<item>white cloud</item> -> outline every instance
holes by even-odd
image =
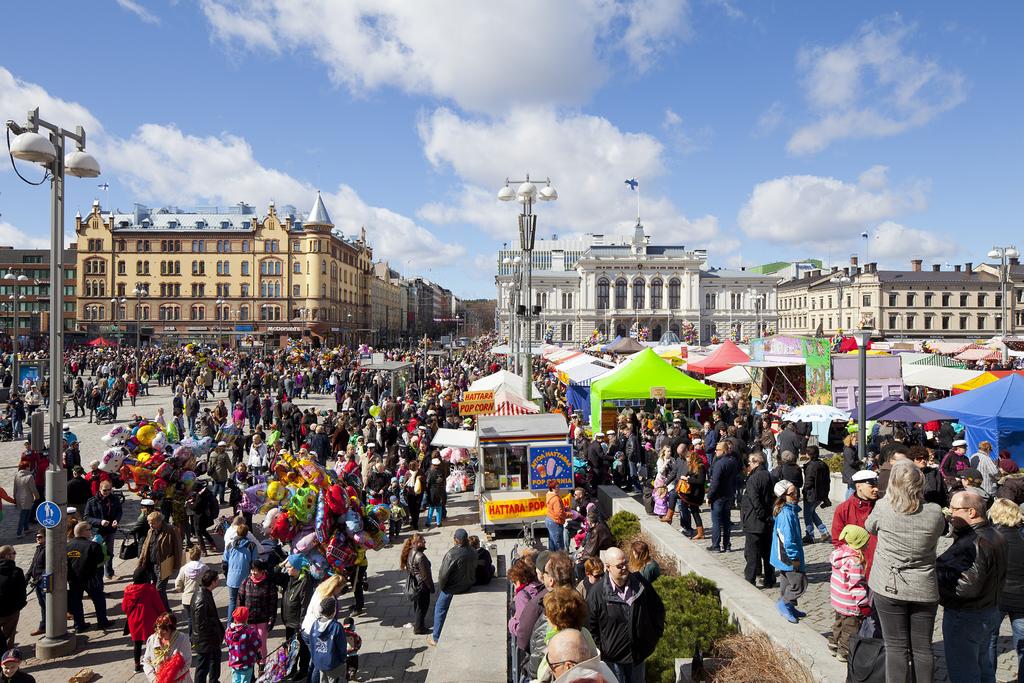
[[[713,129],[709,126],[694,128],[684,125],[683,118],[673,110],[666,109],[662,124],[668,139],[675,150],[682,154],[687,154],[706,149],[710,146],[713,135]]]
[[[783,120],[784,109],[782,103],[778,101],[774,101],[758,118],[755,128],[755,135],[760,136],[765,136],[776,130]]]
[[[862,173],[857,183],[848,183],[835,178],[806,175],[785,176],[760,183],[755,186],[749,199],[739,212],[738,223],[748,236],[782,242],[826,242],[833,239],[846,239],[879,222],[908,211],[921,210],[925,207],[925,184],[913,183],[904,188],[896,189],[889,187],[885,166],[875,166]]]
[[[115,0],[120,7],[136,15],[143,22],[151,24],[159,24],[161,19],[152,13],[135,0]]]
[[[888,137],[924,125],[940,114],[961,104],[966,98],[966,79],[959,70],[945,68],[935,61],[908,51],[905,44],[917,27],[906,24],[898,14],[865,23],[854,38],[838,45],[805,49],[798,54],[798,65],[803,74],[805,96],[817,119],[796,131],[788,142],[787,149],[791,154],[807,154],[819,152],[834,142],[845,139]]]
[[[663,127],[667,128],[680,125],[682,124],[682,117],[671,109],[666,109],[665,112],[662,124]]]
[[[605,81],[614,57],[624,53],[634,69],[646,69],[665,47],[689,34],[687,5],[681,0],[647,0],[627,5],[610,0],[522,1],[507,12],[496,11],[492,4],[466,0],[451,2],[436,0],[351,0],[343,3],[332,0],[201,0],[201,6],[217,40],[253,51],[308,50],[326,66],[331,80],[357,93],[386,87],[453,100],[465,109],[496,112],[517,103],[580,104]]]
[[[246,139],[229,134],[202,137],[190,135],[171,125],[143,124],[128,139],[104,134],[102,124],[82,105],[55,98],[39,85],[19,80],[0,66],[0,117],[23,121],[28,108],[39,106],[42,118],[69,128],[82,123],[89,134],[89,148],[100,160],[107,178],[116,178],[134,193],[137,199],[161,205],[232,204],[242,201],[256,205],[263,212],[271,200],[292,204],[303,210],[311,207],[317,189],[309,183],[260,163]],[[376,256],[398,263],[411,256],[426,265],[447,263],[465,253],[461,245],[447,244],[411,219],[391,210],[366,204],[350,186],[343,184],[324,195],[331,215],[339,228],[351,235],[365,225]],[[15,244],[37,243],[31,238],[22,238],[13,226],[0,222],[0,242]]]
[[[14,225],[5,221],[0,221],[0,244],[17,246],[17,248],[46,249],[50,248],[50,240],[48,235],[45,237],[38,237],[30,235]],[[66,244],[69,241],[65,239]]]
[[[516,108],[500,119],[485,121],[461,117],[449,109],[439,109],[421,120],[419,128],[427,159],[438,169],[450,169],[462,182],[458,196],[423,206],[418,215],[435,223],[461,222],[473,225],[495,236],[507,238],[515,234],[515,208],[497,201],[495,195],[507,176],[516,179],[528,171],[541,179],[549,176],[559,193],[559,201],[537,205],[540,234],[596,232],[609,235],[627,232],[635,223],[636,197],[623,183],[624,178],[635,176],[640,180],[642,196],[642,220],[649,234],[664,240],[702,242],[716,234],[718,225],[715,216],[687,219],[672,202],[653,190],[664,169],[662,144],[651,135],[621,131],[605,118],[580,114],[559,115],[550,108]]]
[[[97,119],[82,105],[52,96],[41,86],[18,79],[8,70],[0,65],[0,120],[13,120],[19,123],[25,123],[28,110],[38,107],[40,116],[45,120],[71,130],[80,125],[85,127],[88,141],[90,136],[96,135],[102,131],[102,127]]]
[[[144,124],[129,138],[110,141],[105,156],[111,160],[112,171],[131,189],[139,200],[168,204],[194,205],[210,203],[228,205],[242,201],[255,204],[261,212],[273,200],[280,204],[293,204],[302,212],[312,205],[316,190],[311,184],[259,163],[246,139],[228,134],[201,137],[186,134],[172,126]],[[325,202],[337,227],[351,236],[365,225],[376,256],[399,263],[411,256],[426,265],[445,263],[465,252],[461,246],[443,243],[432,233],[409,218],[391,210],[366,204],[350,186],[342,184],[332,192],[325,193]]]
[[[962,251],[961,247],[949,237],[926,230],[911,228],[892,221],[885,221],[871,231],[872,238],[870,242],[869,252],[872,260],[881,261],[889,260],[894,268],[909,269],[909,259],[919,258],[923,259],[951,257]]]

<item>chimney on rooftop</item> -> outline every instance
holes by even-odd
[[[966,273],[972,273],[973,271],[973,263],[971,262],[966,262],[964,266],[964,269]]]
[[[921,259],[911,259],[911,272],[921,272],[922,268],[923,260]]]
[[[954,267],[954,271],[957,272],[961,272],[961,265],[959,264],[955,264]]]
[[[1009,265],[1014,266],[1018,266],[1020,262],[1018,257],[1014,256],[1009,258]]]
[[[941,268],[940,264],[932,264],[932,272],[940,272]]]
[[[850,264],[853,266],[857,266],[859,263],[858,255],[854,254],[850,256]]]

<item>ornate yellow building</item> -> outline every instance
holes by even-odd
[[[77,315],[81,331],[95,333],[132,332],[140,324],[142,337],[158,341],[200,339],[280,346],[290,337],[309,336],[330,344],[368,340],[373,255],[364,228],[354,241],[336,231],[319,193],[306,221],[297,220],[293,212],[280,216],[273,202],[261,221],[252,206],[241,204],[228,210],[186,212],[172,208],[154,210],[138,205],[132,213],[104,212],[96,201],[89,216],[75,218],[79,252]]]

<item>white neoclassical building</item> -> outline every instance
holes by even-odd
[[[649,330],[651,340],[657,340],[669,332],[694,342],[709,343],[714,337],[741,339],[776,329],[775,289],[779,276],[742,270],[708,269],[706,249],[651,245],[640,223],[630,239],[607,240],[601,235],[588,235],[572,240],[538,240],[533,255],[532,304],[540,315],[534,315],[532,338],[538,340],[549,338],[554,342],[581,343],[596,329],[602,338],[628,334],[634,323]],[[518,305],[526,305],[525,279],[516,287],[523,264],[520,252],[504,251],[500,253],[497,286],[499,326],[503,335],[509,335],[509,318]]]

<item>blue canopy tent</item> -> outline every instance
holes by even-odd
[[[590,386],[592,381],[608,372],[610,368],[595,364],[591,364],[567,370],[568,382],[566,386],[566,392],[567,400],[573,409],[574,413],[582,413],[584,423],[589,422],[590,408]]]
[[[956,417],[965,428],[969,454],[975,452],[979,443],[984,440],[991,441],[996,452],[1007,450],[1018,464],[1024,465],[1024,376],[1012,374],[1004,378],[976,389],[924,404],[927,408]]]

